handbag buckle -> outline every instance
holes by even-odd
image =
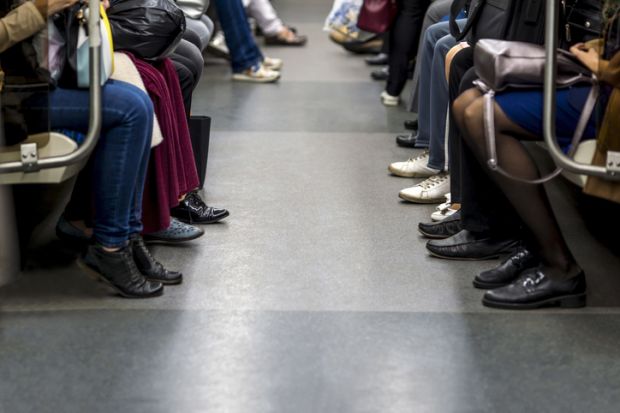
[[[607,153],[606,168],[609,175],[614,176],[620,173],[620,152],[614,151],[608,151]]]

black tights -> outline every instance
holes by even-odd
[[[430,0],[399,0],[400,11],[390,31],[389,42],[389,76],[386,89],[387,93],[393,96],[399,96],[401,93],[406,83],[408,74],[409,62],[416,54],[423,22],[426,11],[430,4]]]
[[[534,238],[543,262],[544,269],[549,276],[558,279],[566,279],[576,275],[579,268],[562,235],[543,185],[533,185],[519,182],[489,170],[485,165],[488,159],[484,134],[483,103],[480,93],[473,88],[459,97],[453,107],[455,118],[464,134],[466,142],[478,160],[508,199]],[[512,175],[527,179],[535,179],[539,177],[538,168],[527,150],[516,136],[525,140],[539,139],[529,134],[507,118],[496,104],[495,111],[497,156],[499,164]]]

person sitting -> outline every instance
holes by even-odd
[[[214,2],[230,54],[230,61],[233,73],[232,80],[239,81],[261,83],[272,83],[278,81],[280,77],[280,71],[283,65],[282,60],[263,56],[252,35],[245,10],[241,0],[215,0]]]
[[[182,280],[182,273],[166,270],[148,251],[141,236],[142,229],[141,212],[142,196],[149,156],[153,116],[153,106],[147,95],[138,88],[127,83],[110,80],[102,87],[102,124],[101,135],[84,175],[92,179],[92,203],[94,210],[92,240],[80,262],[83,268],[94,273],[124,297],[133,298],[144,298],[158,296],[163,293],[163,284],[179,284]],[[48,95],[35,97],[29,101],[26,111],[49,111],[52,129],[66,129],[85,133],[89,126],[89,91],[63,88],[57,87]],[[46,17],[59,12],[75,4],[77,0],[39,0],[24,3],[13,10],[0,20],[0,51],[4,51],[19,42],[29,38],[46,27]]]
[[[296,30],[284,24],[278,16],[276,11],[269,0],[242,0],[249,16],[255,19],[258,26],[264,36],[266,45],[291,46],[304,46],[307,42],[307,36],[299,35]]]
[[[518,271],[513,272],[515,277],[503,279],[484,295],[483,304],[492,307],[517,309],[536,308],[549,305],[557,305],[565,307],[579,307],[586,304],[586,282],[585,275],[565,241],[543,186],[523,183],[509,178],[487,168],[486,144],[484,135],[483,100],[478,90],[470,89],[458,98],[454,106],[454,113],[467,145],[489,179],[495,184],[486,190],[499,190],[506,197],[525,226],[535,250],[539,252],[538,260],[531,260]],[[535,179],[540,176],[536,165],[521,141],[526,140],[540,140],[543,133],[543,89],[527,90],[508,90],[497,93],[494,110],[496,143],[499,164],[510,174],[525,179]],[[592,86],[580,84],[556,91],[556,130],[560,145],[565,146],[570,142]],[[571,52],[603,82],[614,88],[620,88],[620,51],[607,49],[600,60],[598,43],[580,44],[573,45]],[[590,118],[583,134],[583,140],[596,138],[596,117],[594,113]],[[601,107],[605,107],[606,93],[598,100]],[[515,261],[524,260],[515,254]],[[482,273],[476,280],[481,281]],[[607,116],[617,116],[608,112]]]

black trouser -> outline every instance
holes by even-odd
[[[389,44],[389,76],[386,89],[387,93],[393,96],[400,95],[406,83],[407,79],[409,64],[410,60],[416,56],[423,22],[426,11],[430,4],[430,0],[399,0],[400,11],[390,31]]]
[[[202,55],[198,48],[194,44],[187,40],[183,39],[170,57],[175,67],[179,79],[185,107],[186,112],[188,119],[191,109],[193,92],[200,80],[202,73],[204,62]]]
[[[461,203],[461,219],[463,228],[473,232],[483,232],[492,233],[502,236],[514,236],[521,226],[521,221],[510,203],[480,164],[468,146],[464,144],[462,135],[455,121],[451,109],[450,114],[449,145],[449,157],[451,176],[451,190],[452,202]],[[450,97],[450,107],[460,94],[474,87],[472,82],[477,78],[473,66],[473,48],[467,48],[458,53],[453,60],[450,69],[449,89]]]

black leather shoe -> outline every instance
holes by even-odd
[[[389,75],[389,70],[387,66],[383,67],[383,68],[372,71],[370,76],[373,80],[380,81],[384,81],[388,79]]]
[[[388,64],[388,55],[384,53],[380,53],[378,54],[373,56],[367,57],[364,59],[366,64],[372,66],[383,66]]]
[[[130,239],[130,245],[136,265],[141,274],[151,281],[156,281],[166,285],[174,285],[182,283],[183,277],[180,272],[172,271],[168,270],[152,256],[150,252],[147,248],[142,237],[138,235],[133,235]]]
[[[396,138],[396,142],[398,146],[411,148],[415,148],[417,137],[417,133],[411,133],[407,135],[398,135]]]
[[[505,260],[498,266],[490,270],[485,271],[476,276],[473,282],[474,287],[489,290],[505,286],[511,283],[522,273],[526,270],[536,267],[540,264],[539,258],[533,254],[530,250],[524,247],[519,247],[516,252]]]
[[[441,258],[459,260],[484,260],[497,258],[502,255],[507,253],[511,253],[519,243],[519,240],[509,239],[503,239],[480,233],[475,233],[465,230],[463,230],[458,233],[446,239],[429,241],[426,246],[431,255]]]
[[[441,221],[432,223],[419,223],[418,228],[420,233],[427,238],[434,239],[444,239],[453,236],[462,230],[461,224],[460,211],[458,211]]]
[[[558,306],[566,308],[578,308],[586,306],[586,282],[583,270],[576,276],[567,280],[556,280],[552,279],[542,272],[539,267],[525,271],[516,281],[507,286],[485,292],[482,302],[484,306],[505,309],[534,309],[543,307]]]
[[[212,207],[207,206],[196,192],[191,192],[186,197],[179,205],[171,210],[171,215],[186,223],[193,224],[210,224],[218,222],[229,216],[229,212],[225,209]]]
[[[415,131],[419,130],[418,129],[418,120],[406,120],[405,122],[404,120],[404,125],[405,129]]]
[[[91,245],[88,249],[85,255],[79,262],[80,266],[92,273],[98,279],[109,285],[122,296],[128,298],[147,298],[161,296],[164,288],[162,283],[149,280],[142,275],[138,269],[134,260],[131,247],[128,246],[116,252],[111,252],[105,251],[101,246],[95,245]]]

